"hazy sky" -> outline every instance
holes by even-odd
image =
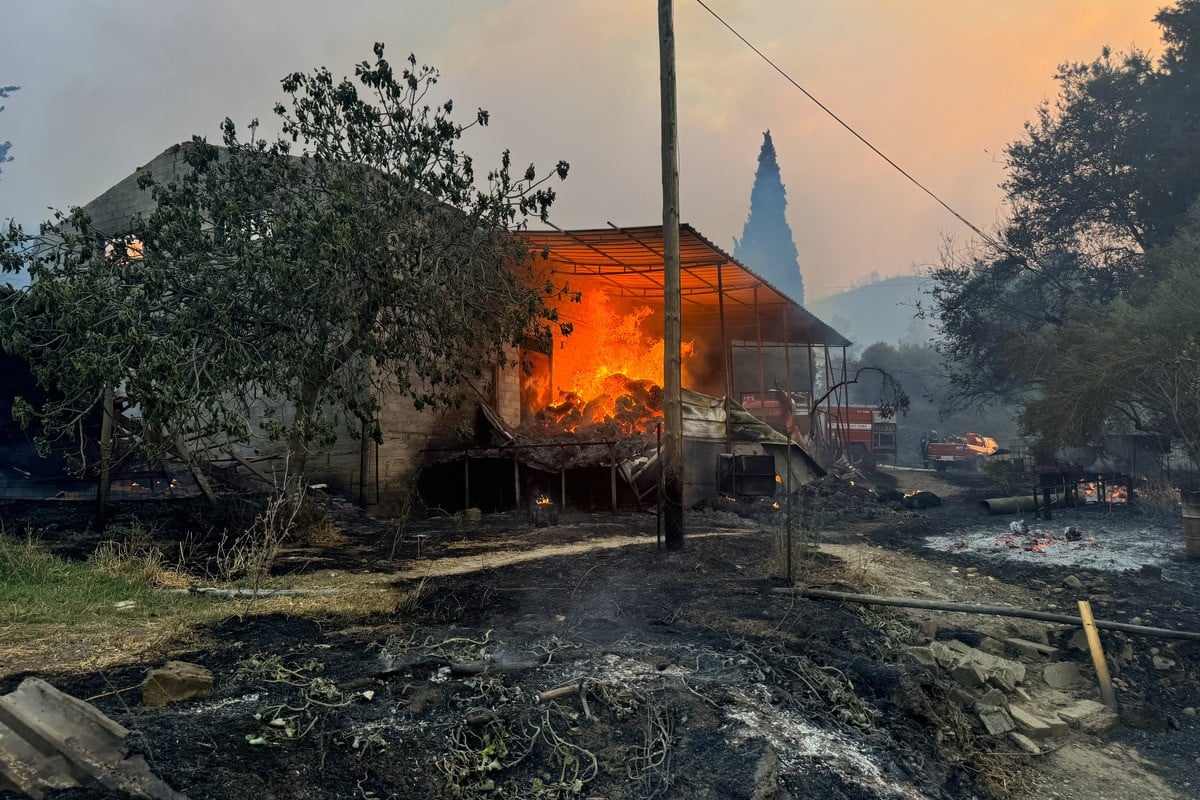
[[[11,139],[13,160],[0,177],[0,217],[37,222],[48,208],[84,204],[172,144],[201,133],[216,141],[221,119],[269,118],[284,73],[324,65],[344,75],[381,40],[397,63],[410,51],[442,71],[441,92],[467,114],[480,105],[491,111],[492,124],[464,141],[482,171],[510,146],[516,162],[552,167],[559,158],[572,163],[551,219],[565,227],[655,224],[660,221],[657,4],[650,0],[168,0],[0,0],[0,83],[21,85],[0,114],[0,140]],[[1001,150],[1055,88],[1051,76],[1060,61],[1094,59],[1103,44],[1161,52],[1153,16],[1164,0],[711,0],[710,5],[818,97],[977,224],[990,227],[1000,215]],[[935,258],[943,231],[966,236],[953,219],[854,140],[729,34],[693,0],[676,0],[680,116],[682,217],[727,249],[744,224],[762,130],[771,129],[789,196],[789,213],[810,298],[859,282],[869,273],[902,274]]]

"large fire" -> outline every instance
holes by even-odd
[[[652,308],[642,306],[620,309],[602,292],[587,291],[579,302],[560,307],[560,318],[573,324],[572,334],[555,340],[551,362],[552,382],[548,376],[533,379],[552,386],[536,385],[532,395],[549,400],[538,412],[538,421],[561,429],[574,430],[587,425],[613,423],[626,435],[650,430],[662,415],[662,388],[664,344],[652,320]],[[694,343],[684,343],[681,354],[685,360],[694,353]]]

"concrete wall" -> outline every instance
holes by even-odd
[[[138,182],[143,174],[150,173],[157,182],[167,182],[187,166],[184,161],[185,150],[191,143],[185,143],[172,146],[143,166],[136,168],[134,172],[83,207],[90,217],[97,230],[107,235],[113,236],[125,234],[134,215],[147,215],[154,207],[150,191],[139,188]]]

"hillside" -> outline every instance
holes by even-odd
[[[808,309],[855,343],[856,348],[861,349],[880,341],[895,344],[904,342],[917,343],[928,341],[932,331],[927,321],[913,319],[918,300],[929,301],[925,291],[933,282],[928,278],[911,275],[890,277],[827,297],[810,301]]]

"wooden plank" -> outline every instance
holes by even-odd
[[[1113,687],[1101,643],[1089,601],[1079,600],[1078,605],[1083,626],[1100,685],[1101,697],[1106,706],[1116,712],[1117,704]]]

